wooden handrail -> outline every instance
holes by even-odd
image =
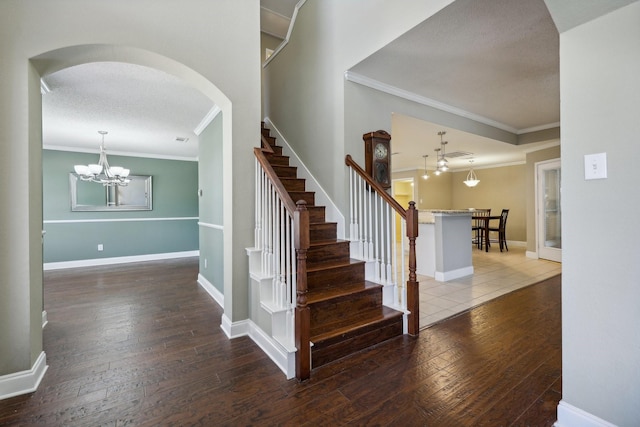
[[[283,203],[287,211],[293,216],[297,209],[295,203],[283,185],[269,162],[266,158],[262,148],[254,147],[254,153],[258,161],[262,167],[270,181],[271,181],[276,191]]]
[[[270,143],[269,143],[264,135],[261,135],[261,147],[263,152],[272,153],[274,153],[274,150],[272,148]]]
[[[376,182],[354,161],[350,155],[345,156],[345,164],[353,168],[358,174],[360,176],[395,210],[404,220],[407,217],[406,210],[392,197]]]

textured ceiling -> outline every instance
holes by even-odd
[[[559,36],[543,0],[458,0],[354,67],[352,71],[410,92],[489,119],[502,124],[510,130],[520,130],[559,122]]]
[[[58,147],[97,152],[100,140],[99,130],[109,131],[104,141],[108,152],[147,156],[150,152],[156,157],[196,159],[198,152],[198,138],[193,131],[215,105],[200,92],[184,83],[181,79],[151,68],[129,64],[113,62],[96,62],[71,67],[52,74],[43,79],[50,92],[43,95],[43,143],[45,147]],[[188,142],[177,142],[175,138],[188,138]]]

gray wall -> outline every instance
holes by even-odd
[[[110,163],[127,167],[136,175],[151,175],[153,186],[153,211],[81,212],[72,212],[70,208],[69,173],[75,164],[96,163],[98,155],[54,150],[43,150],[42,166],[43,170],[43,214],[45,235],[44,242],[44,263],[177,252],[198,250],[197,218],[198,214],[197,186],[198,164],[194,161],[183,161],[109,155]],[[99,243],[104,244],[104,252],[96,251]],[[90,184],[100,187],[100,184]]]
[[[300,9],[290,38],[280,52],[271,59],[264,69],[265,87],[265,113],[270,119],[320,184],[344,214],[348,211],[346,197],[347,182],[344,158],[347,153],[354,154],[362,150],[362,133],[372,130],[369,126],[356,126],[355,136],[346,134],[344,125],[351,120],[348,109],[352,106],[345,102],[345,88],[344,73],[363,59],[450,3],[452,0],[443,0],[431,2],[419,1],[392,2],[379,0],[367,2],[365,8],[363,2],[338,0],[307,0]],[[350,137],[358,147],[358,151],[349,150]],[[373,129],[385,129],[379,120]],[[361,165],[362,159],[354,158]]]
[[[224,294],[223,278],[224,274],[224,251],[223,240],[224,234],[222,205],[223,201],[222,147],[222,114],[218,114],[209,126],[201,133],[199,141],[199,157],[201,162],[207,166],[199,168],[199,181],[202,188],[202,194],[199,198],[200,214],[199,240],[200,244],[200,274],[219,291]]]
[[[560,34],[560,65],[562,138],[563,256],[562,309],[563,368],[562,401],[558,409],[560,417],[576,408],[619,426],[637,426],[640,416],[640,224],[637,214],[640,210],[637,174],[640,157],[640,125],[638,104],[640,96],[640,1]],[[608,179],[584,180],[584,155],[607,152]]]

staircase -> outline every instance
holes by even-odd
[[[315,193],[306,191],[305,180],[297,178],[297,168],[289,166],[289,158],[282,155],[282,149],[262,124],[262,134],[274,153],[264,154],[294,202],[302,199],[306,201],[309,213],[310,231],[310,246],[307,252],[307,302],[310,312],[311,367],[315,368],[389,339],[403,334],[403,313],[382,305],[382,285],[365,280],[365,262],[350,258],[350,241],[337,239],[337,223],[325,222],[325,207],[315,206]]]

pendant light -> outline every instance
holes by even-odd
[[[474,160],[472,159],[470,160],[471,166],[465,181],[463,182],[469,187],[474,187],[480,182],[477,178],[472,166]]]
[[[423,179],[426,180],[429,178],[427,171],[426,160],[428,156],[429,155],[424,155],[422,156],[424,159],[424,174],[422,176]]]

